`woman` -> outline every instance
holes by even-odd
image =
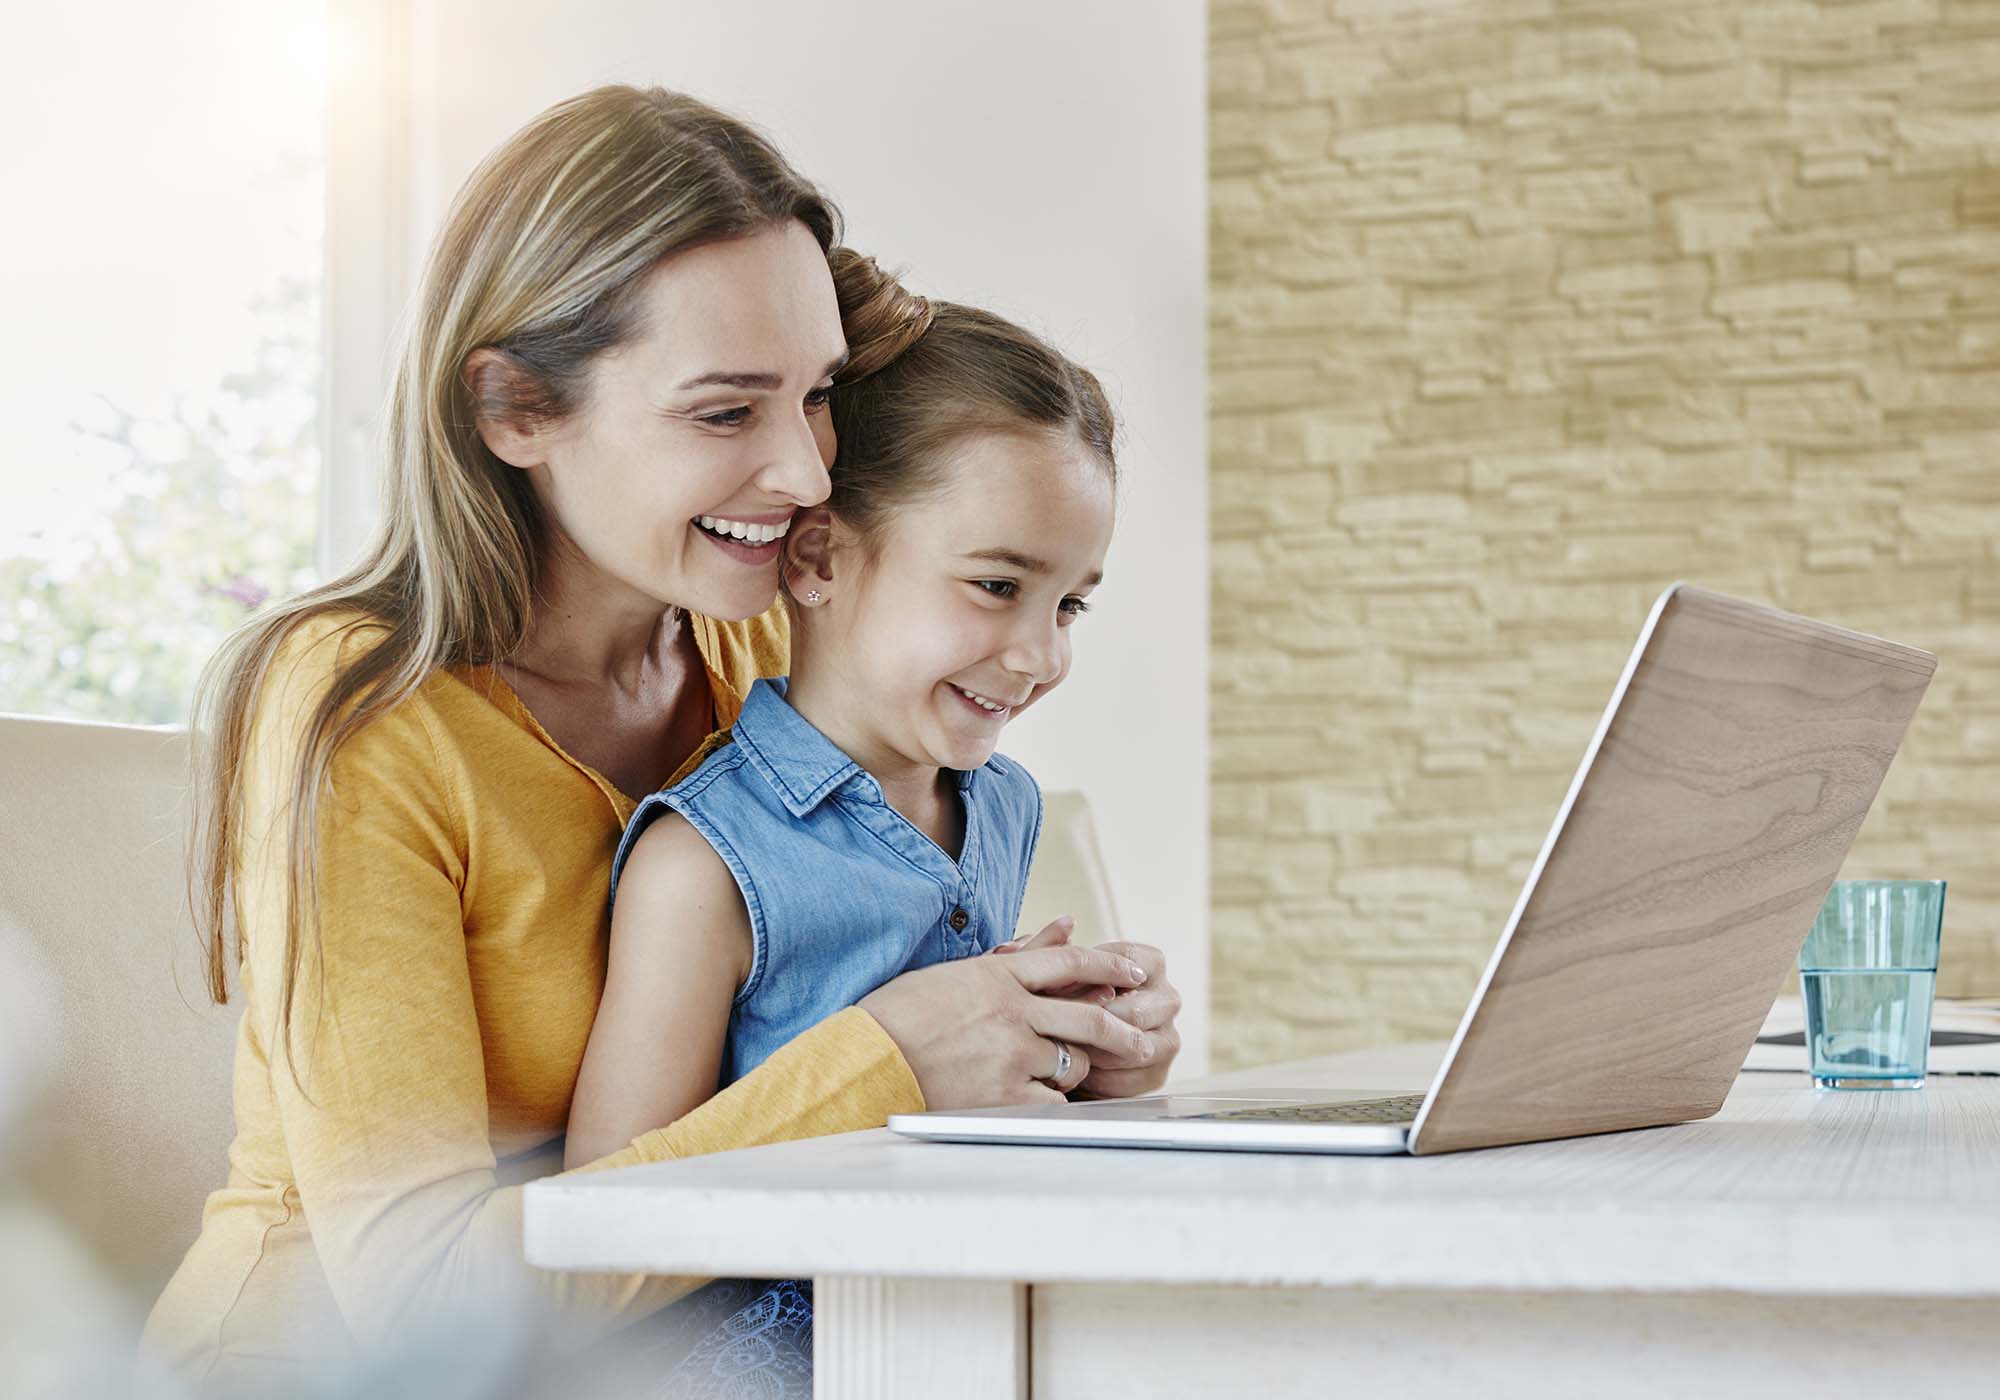
[[[237,915],[244,1005],[235,1072],[237,1128],[227,1185],[209,1197],[201,1233],[148,1322],[148,1348],[202,1390],[284,1391],[309,1369],[464,1321],[527,1320],[577,1338],[619,1327],[684,1295],[699,1280],[543,1273],[522,1262],[520,1183],[560,1169],[562,1127],[603,979],[609,861],[635,799],[674,779],[711,731],[730,724],[752,680],[787,669],[772,531],[827,496],[835,446],[823,404],[846,352],[825,254],[837,243],[836,212],[755,133],[693,100],[658,90],[605,88],[550,109],[487,159],[458,197],[434,250],[396,379],[389,424],[388,514],[381,538],[354,572],[259,619],[211,667],[201,712],[210,740],[198,877],[214,995],[226,994],[225,910]],[[1155,949],[1120,945],[1094,950],[1050,946],[911,972],[798,1037],[721,1095],[585,1170],[879,1125],[894,1110],[1020,1102],[1076,1088],[1113,1095],[1157,1087],[1176,1050],[1176,999]],[[1118,1012],[1038,993],[1078,982],[1128,988]],[[1053,1083],[1061,1042],[1075,1067]]]

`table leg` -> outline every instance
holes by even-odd
[[[814,1279],[814,1400],[1027,1400],[1027,1287],[1016,1283],[876,1277],[824,1276]]]

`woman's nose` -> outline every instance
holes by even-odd
[[[830,494],[829,468],[833,445],[831,424],[824,413],[817,418],[799,412],[782,431],[782,439],[775,443],[771,461],[760,474],[759,483],[763,490],[807,507],[822,504]],[[826,420],[822,431],[819,420]]]

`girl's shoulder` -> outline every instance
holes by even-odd
[[[1039,821],[1043,805],[1041,788],[1024,764],[1009,756],[995,753],[977,772],[973,787],[977,800],[986,806],[998,808],[1032,829]]]

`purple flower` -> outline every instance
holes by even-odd
[[[256,610],[271,596],[269,590],[249,577],[239,574],[223,585],[209,585],[208,591],[236,602],[247,610]]]

